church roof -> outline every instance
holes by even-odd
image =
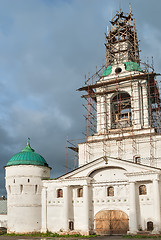
[[[126,71],[137,71],[142,72],[142,70],[139,64],[136,62],[128,61],[130,62],[124,62],[125,67]],[[112,72],[112,65],[109,66],[103,71],[102,76],[107,76],[111,74]]]
[[[128,71],[138,71],[142,72],[142,70],[139,64],[136,62],[128,61],[130,62],[126,62],[124,63],[125,65],[125,69]]]
[[[27,146],[23,149],[22,150],[22,151],[12,156],[10,160],[9,161],[6,166],[23,165],[30,165],[47,166],[48,168],[48,165],[44,158],[39,154],[35,152],[35,150],[31,148],[29,141],[29,139],[28,138]]]

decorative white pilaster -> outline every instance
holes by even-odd
[[[107,115],[106,113],[107,121],[106,119],[107,123],[107,129],[111,129],[111,103],[110,99],[111,101],[110,97],[106,96],[106,107]]]
[[[42,206],[42,211],[41,215],[42,221],[41,232],[44,232],[44,234],[47,230],[47,190],[44,186],[44,188],[42,188],[42,198],[41,202]]]
[[[89,187],[86,185],[84,185],[83,188],[83,193],[84,209],[84,214],[85,212],[84,219],[84,229],[87,233],[89,230]]]
[[[63,192],[64,198],[64,229],[67,231],[69,228],[69,188],[70,187],[66,186],[64,188],[64,194]]]
[[[161,208],[160,203],[160,196],[159,185],[159,181],[158,179],[154,179],[153,182],[153,188],[154,204],[154,228],[153,232],[155,233],[159,233],[159,232],[161,229],[161,211],[160,206]]]
[[[133,94],[133,104],[132,109],[133,107],[132,116],[132,122],[134,129],[142,128],[141,127],[140,111],[140,98],[139,93],[138,82],[135,83],[134,82],[132,86],[133,90],[132,88]]]
[[[107,131],[106,132],[107,128],[107,124],[106,117],[107,119],[106,112],[106,101],[105,96],[100,96],[102,97],[97,97],[97,132],[100,133],[106,133]]]
[[[102,104],[101,108],[102,114],[102,121],[101,119],[102,123],[102,133],[106,133],[107,131],[106,132],[107,128],[107,122],[106,107],[106,97],[104,96],[102,96]]]
[[[129,220],[129,232],[133,234],[137,233],[138,229],[137,224],[137,218],[136,203],[136,189],[135,182],[131,182],[129,183],[130,191],[130,202],[129,206],[130,204]]]
[[[97,98],[97,132],[100,133],[101,129],[101,98],[99,95]]]
[[[144,127],[149,127],[149,118],[148,103],[148,99],[147,90],[146,81],[142,86],[142,94],[143,108],[143,119]]]

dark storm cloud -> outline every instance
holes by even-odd
[[[82,101],[80,98],[80,93],[75,91],[84,84],[84,75],[90,73],[94,73],[96,66],[100,67],[104,62],[104,33],[111,17],[111,12],[115,13],[119,6],[118,0],[34,0],[0,0],[0,144],[1,150],[0,154],[1,164],[0,177],[4,180],[4,171],[3,167],[12,155],[18,152],[25,146],[27,137],[31,138],[31,146],[46,159],[49,165],[53,168],[52,177],[55,177],[65,172],[66,151],[66,137],[76,139],[84,137],[82,133],[84,130],[84,123]],[[133,0],[131,2],[138,32],[138,37],[141,41],[140,46],[143,51],[141,55],[143,59],[153,56],[158,71],[161,64],[161,39],[161,27],[159,23],[159,11],[161,6],[161,2],[148,0]],[[121,8],[126,11],[129,11],[129,0],[121,0]],[[73,169],[74,161],[69,152],[68,167]],[[3,189],[4,181],[1,181],[0,189]]]

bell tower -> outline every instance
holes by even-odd
[[[105,134],[114,129],[120,129],[128,131],[139,129],[146,129],[154,125],[154,115],[152,112],[153,104],[156,101],[160,102],[158,88],[155,82],[155,73],[147,68],[142,68],[139,56],[139,49],[135,21],[132,16],[131,8],[129,14],[124,13],[120,9],[112,19],[110,28],[107,26],[107,32],[105,35],[106,67],[94,88],[97,96],[97,134]],[[156,99],[154,100],[154,94]]]
[[[156,131],[159,134],[161,129],[160,116],[160,99],[159,90],[156,79],[157,75],[152,67],[146,64],[141,63],[139,55],[139,48],[135,20],[130,8],[130,13],[125,13],[120,9],[110,21],[110,26],[107,27],[107,33],[105,33],[105,58],[106,62],[104,66],[93,75],[86,80],[84,87],[77,90],[82,91],[86,91],[86,94],[82,96],[88,102],[85,106],[87,113],[86,117],[87,123],[87,129],[94,129],[93,133],[89,135],[90,131],[87,131],[87,140],[85,144],[79,144],[79,161],[80,165],[87,163],[99,157],[109,155],[111,151],[120,159],[124,156],[124,159],[134,159],[134,156],[140,156],[139,149],[136,138],[143,136],[155,135]],[[124,155],[124,145],[127,145],[125,139],[129,139],[128,144],[131,144],[129,155]],[[152,163],[154,159],[154,150],[151,150],[149,159]],[[111,150],[111,144],[116,144],[115,150]],[[146,141],[151,141],[152,137],[151,138]],[[154,145],[152,142],[150,146]],[[85,160],[81,160],[85,157]]]

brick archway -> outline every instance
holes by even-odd
[[[129,228],[129,220],[127,214],[120,210],[104,210],[99,212],[98,212],[95,217],[95,230],[96,234],[102,235],[106,235],[106,234],[110,235],[115,234],[126,234]]]

